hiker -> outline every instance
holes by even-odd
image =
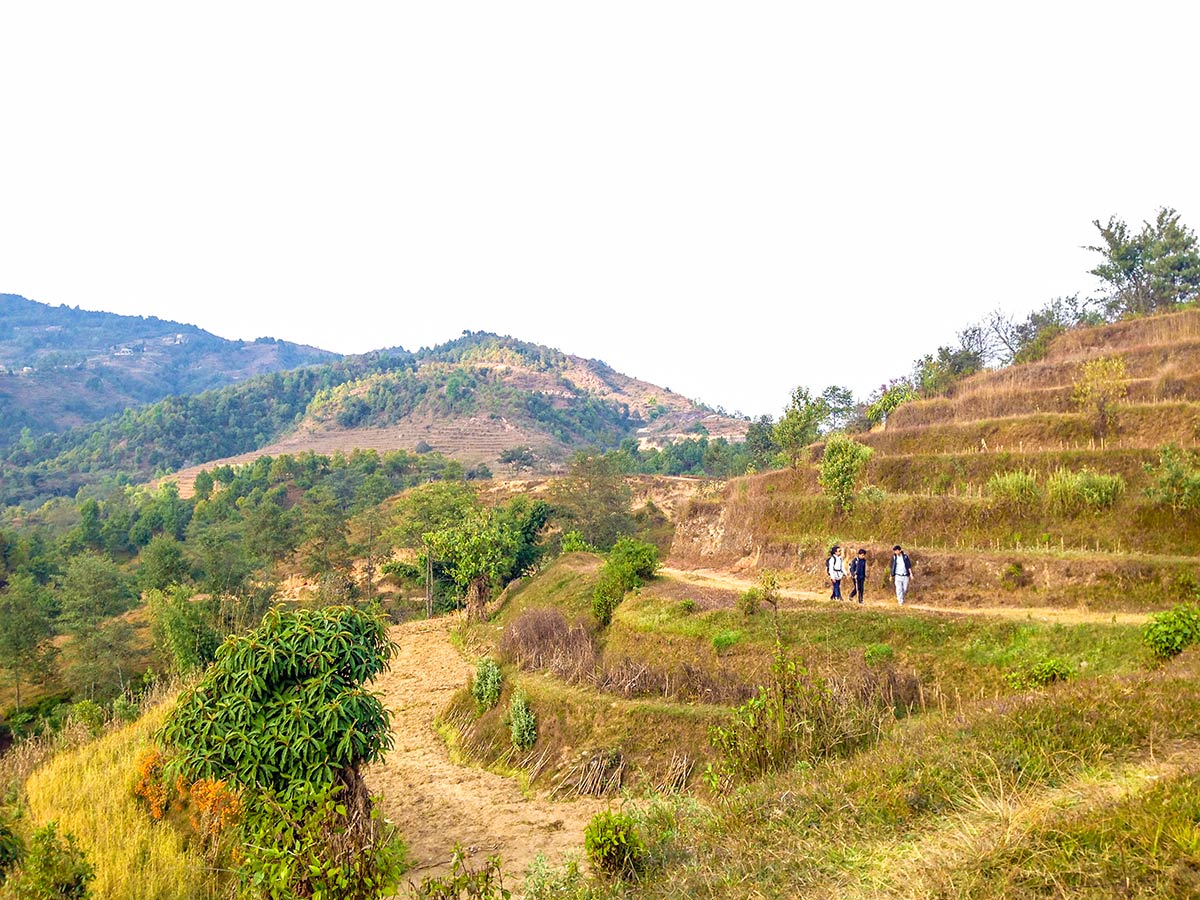
[[[831,599],[841,600],[841,580],[846,574],[840,546],[834,545],[827,560],[827,572],[832,584],[832,590]]]
[[[891,575],[894,582],[897,600],[899,605],[903,605],[912,575],[913,567],[909,556],[903,551],[901,546],[897,544],[893,548],[893,557],[891,563]]]
[[[867,552],[864,548],[860,548],[855,559],[851,561],[849,573],[853,580],[854,586],[850,595],[850,599],[857,598],[859,605],[863,603],[867,573]]]

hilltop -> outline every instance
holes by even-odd
[[[192,394],[237,382],[257,374],[286,370],[337,359],[337,353],[269,338],[248,342],[223,339],[195,326],[151,317],[129,316],[43,304],[14,294],[0,294],[0,447],[13,443],[25,427],[36,433],[58,433],[99,420],[133,406],[154,402],[170,395]]]

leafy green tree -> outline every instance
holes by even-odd
[[[550,490],[551,501],[556,511],[581,533],[586,542],[603,550],[610,548],[621,535],[633,532],[634,524],[630,511],[632,492],[623,477],[615,460],[601,455],[579,453],[573,459],[567,476],[556,483]]]
[[[536,458],[531,448],[524,445],[503,450],[498,457],[498,462],[512,467],[514,471],[519,472],[533,469],[536,463]]]
[[[306,493],[301,529],[303,539],[300,548],[301,557],[307,574],[315,576],[323,575],[348,568],[350,558],[350,550],[348,540],[348,522],[346,513],[329,490],[321,484]]]
[[[453,481],[438,481],[412,488],[401,497],[395,506],[394,523],[390,540],[397,545],[415,549],[421,547],[424,534],[445,529],[460,521],[480,506],[474,489],[464,483]]]
[[[849,511],[853,505],[859,478],[873,450],[843,435],[832,435],[826,443],[818,477],[819,482],[826,494],[833,499],[835,508],[840,514]]]
[[[189,583],[191,576],[190,568],[187,563],[183,545],[172,536],[164,533],[154,536],[139,554],[138,580],[143,590],[164,590],[172,585],[179,585]]]
[[[214,625],[215,618],[211,602],[195,598],[188,589],[176,585],[170,591],[157,589],[149,591],[146,598],[150,610],[154,640],[162,655],[166,657],[173,671],[182,676],[199,671],[212,662],[221,639]]]
[[[214,487],[214,480],[211,473],[206,469],[202,469],[195,478],[193,488],[195,496],[198,500],[204,501],[210,497]]]
[[[771,468],[774,458],[781,449],[775,439],[775,425],[770,416],[764,415],[748,426],[745,439],[745,447],[749,455],[749,464],[757,471],[764,471]]]
[[[29,575],[16,575],[0,593],[0,668],[7,670],[14,682],[16,708],[20,709],[22,684],[41,682],[49,671],[54,652],[52,643],[53,629],[47,610],[48,604],[44,588]]]
[[[387,710],[366,685],[387,667],[393,648],[380,618],[350,607],[329,607],[319,610],[271,611],[255,631],[226,639],[200,683],[182,693],[159,736],[174,752],[173,767],[187,779],[226,780],[240,790],[247,808],[243,837],[247,858],[242,870],[249,891],[273,898],[320,896],[350,898],[377,897],[392,889],[395,858],[379,854],[387,845],[360,770],[364,765],[381,760],[393,741]]]
[[[1106,225],[1095,219],[1093,223],[1099,232],[1102,244],[1087,247],[1102,257],[1102,261],[1089,272],[1107,283],[1108,292],[1105,298],[1109,314],[1113,316],[1140,315],[1171,308],[1200,296],[1200,250],[1195,233],[1181,222],[1179,212],[1165,207],[1160,209],[1153,223],[1145,222],[1140,232],[1134,234],[1125,222],[1112,216]]]
[[[480,621],[484,619],[494,583],[511,567],[513,558],[519,546],[519,539],[515,530],[487,508],[471,511],[461,522],[442,530],[428,533],[423,537],[433,556],[448,564],[449,573],[457,586],[465,592],[468,621]]]
[[[774,430],[774,440],[788,460],[791,467],[796,469],[804,449],[814,442],[819,435],[820,426],[825,414],[825,408],[819,399],[814,399],[806,387],[800,386],[793,391],[790,402]]]
[[[60,626],[73,635],[83,634],[94,628],[102,621],[125,611],[134,597],[128,581],[119,568],[111,559],[93,552],[86,552],[73,557],[68,563],[58,592],[61,606]]]
[[[869,425],[877,425],[886,421],[888,415],[903,404],[915,400],[918,396],[909,379],[901,378],[880,387],[876,392],[872,394],[865,413]]]

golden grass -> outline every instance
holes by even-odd
[[[213,875],[206,871],[202,856],[187,847],[181,834],[165,823],[153,821],[132,794],[136,777],[135,762],[170,709],[167,702],[147,712],[139,721],[110,732],[95,741],[58,755],[30,776],[25,786],[33,827],[57,820],[61,831],[73,833],[96,871],[91,895],[99,900],[207,900],[218,895]]]

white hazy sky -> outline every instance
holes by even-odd
[[[268,335],[350,354],[386,346],[427,347],[469,330],[491,330],[558,347],[731,410],[778,415],[795,385],[847,384],[862,396],[997,306],[1021,314],[1058,295],[1095,292],[1092,220],[1117,216],[1136,226],[1166,204],[1200,227],[1197,103],[1200,4],[1177,2],[639,2],[141,2],[13,3],[0,4],[0,289],[43,302],[181,320],[233,339]]]

